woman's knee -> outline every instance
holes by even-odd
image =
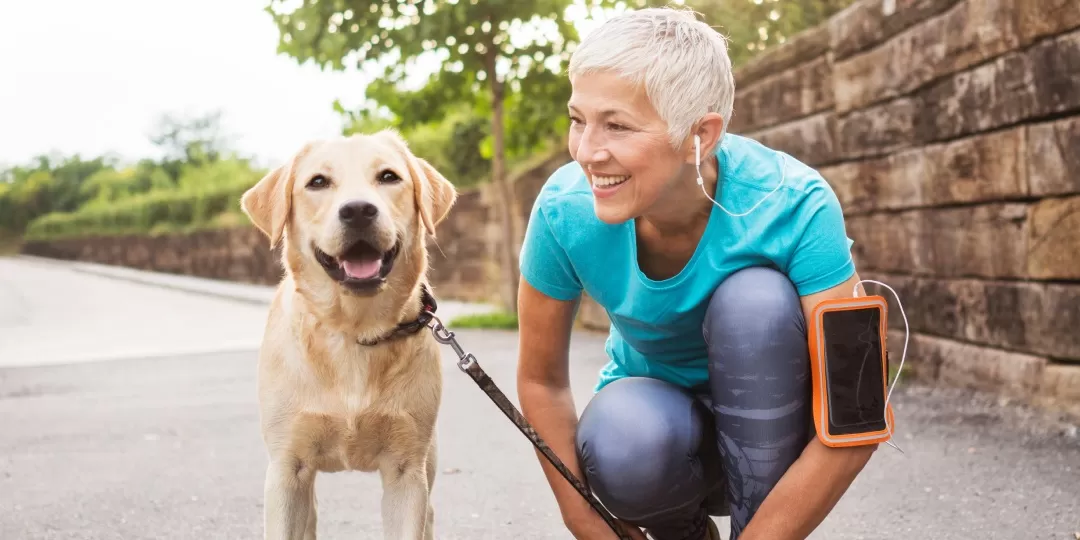
[[[700,504],[706,494],[707,478],[697,454],[703,435],[711,435],[691,397],[672,385],[659,380],[643,378],[626,378],[611,383],[597,394],[583,412],[576,437],[578,458],[591,490],[617,517],[636,522]]]
[[[719,285],[712,296],[706,314],[703,331],[708,345],[710,378],[714,387],[713,400],[730,401],[746,406],[769,407],[781,396],[799,401],[808,400],[809,384],[809,354],[805,321],[800,298],[793,283],[781,272],[766,267],[752,267],[735,272]]]
[[[707,340],[711,342],[724,341],[731,342],[733,338],[743,338],[759,336],[765,333],[776,335],[800,334],[805,337],[805,322],[802,311],[800,298],[794,284],[782,272],[766,267],[750,267],[731,273],[713,292],[706,312],[703,330]]]
[[[748,367],[761,368],[762,356],[790,357],[793,353],[803,362],[807,357],[806,325],[800,298],[794,284],[781,272],[767,267],[750,267],[731,274],[715,290],[708,305],[702,331],[708,344],[710,358],[720,358],[728,365],[750,362]]]

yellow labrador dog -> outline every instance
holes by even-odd
[[[269,173],[241,197],[242,209],[275,246],[282,242],[282,259],[286,270],[272,303],[259,356],[258,389],[262,434],[270,458],[264,486],[265,539],[315,540],[316,536],[315,476],[317,472],[379,471],[383,488],[381,512],[385,539],[433,539],[433,512],[429,497],[436,469],[435,425],[442,391],[439,345],[418,321],[426,297],[427,239],[454,204],[457,194],[452,184],[423,159],[414,156],[395,132],[386,131],[306,144],[288,163]]]

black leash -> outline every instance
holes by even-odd
[[[357,340],[361,345],[372,346],[388,341],[413,335],[425,326],[430,327],[434,337],[440,343],[451,346],[458,356],[457,366],[472,379],[498,407],[599,514],[621,540],[633,540],[585,486],[565,465],[540,437],[535,430],[480,366],[473,355],[464,351],[458,343],[453,332],[449,331],[435,315],[437,304],[426,283],[421,285],[421,308],[416,319],[401,323],[383,335],[371,340]]]
[[[430,317],[428,325],[437,341],[452,347],[459,359],[456,365],[473,380],[495,404],[517,427],[563,476],[586,500],[599,514],[621,540],[632,540],[615,519],[601,504],[584,485],[565,465],[540,437],[535,430],[481,367],[473,355],[464,351],[458,343],[453,332],[449,331],[435,315],[432,310],[427,312],[425,317]]]

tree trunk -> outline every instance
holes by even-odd
[[[494,144],[492,163],[492,176],[500,201],[498,210],[501,227],[502,238],[500,251],[503,274],[504,298],[507,309],[513,313],[517,313],[517,297],[518,275],[516,241],[516,206],[511,188],[505,174],[505,155],[504,112],[505,84],[497,78],[495,69],[497,56],[496,44],[489,43],[486,53],[486,72],[489,79],[492,96],[492,133]]]

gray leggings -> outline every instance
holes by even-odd
[[[712,295],[703,327],[709,358],[709,383],[707,388],[685,390],[657,379],[634,377],[613,381],[596,394],[583,411],[576,436],[578,456],[588,484],[605,506],[619,518],[644,528],[657,540],[698,540],[704,537],[708,515],[731,515],[731,539],[736,539],[774,486],[801,453],[813,435],[810,402],[809,358],[804,316],[796,289],[784,274],[761,266],[736,272],[725,280]]]

